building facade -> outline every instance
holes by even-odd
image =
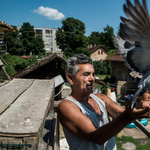
[[[6,43],[4,41],[4,35],[3,31],[0,30],[0,55],[3,55],[6,51]]]
[[[55,53],[60,53],[61,51],[57,45],[56,44],[56,39],[55,41],[56,35],[56,33],[57,29],[53,28],[34,28],[34,29],[36,36],[40,37],[44,41],[45,49],[47,53],[52,53],[50,54]]]
[[[94,46],[90,45],[88,45],[87,49],[90,53],[90,58],[94,61],[105,60],[108,55],[107,54],[107,50],[101,45],[97,45],[96,47],[96,43]]]
[[[111,61],[111,75],[112,75],[116,76],[118,80],[123,81],[129,81],[136,82],[137,80],[138,79],[133,77],[129,74],[132,72],[124,63],[124,61],[123,57],[119,56],[121,55],[117,53],[115,54],[109,58],[108,57],[107,61]]]

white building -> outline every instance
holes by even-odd
[[[36,36],[40,37],[44,41],[45,49],[47,53],[59,53],[61,52],[61,48],[60,50],[59,48],[56,44],[56,39],[55,41],[56,35],[56,33],[57,29],[53,28],[34,28],[34,29]]]

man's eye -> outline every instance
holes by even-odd
[[[87,73],[82,74],[85,76],[88,76],[90,74],[86,72]]]

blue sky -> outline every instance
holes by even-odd
[[[114,28],[114,30],[115,34],[118,30],[119,25],[121,21],[120,16],[126,17],[123,11],[123,4],[127,2],[124,0],[0,0],[0,20],[5,22],[10,25],[20,26],[25,22],[29,22],[32,26],[37,27],[57,28],[62,26],[62,20],[66,19],[68,17],[72,17],[76,19],[78,19],[84,23],[86,28],[86,32],[85,35],[88,36],[94,31],[103,32],[103,28],[104,28],[108,25]],[[148,10],[150,10],[150,0],[147,0]],[[131,1],[133,5],[133,0],[131,0]]]

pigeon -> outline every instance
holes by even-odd
[[[123,8],[125,13],[127,17],[128,18],[120,17],[122,22],[121,24],[120,22],[120,32],[118,36],[113,35],[113,37],[116,49],[116,52],[120,54],[123,58],[126,66],[133,71],[134,71],[138,74],[143,76],[142,77],[139,83],[132,99],[128,107],[132,109],[136,106],[136,104],[138,101],[138,97],[144,94],[147,90],[150,91],[150,18],[148,12],[148,11],[145,0],[143,0],[141,4],[140,4],[139,0],[134,0],[134,5],[129,1],[131,0],[126,0],[126,6],[124,3]]]

